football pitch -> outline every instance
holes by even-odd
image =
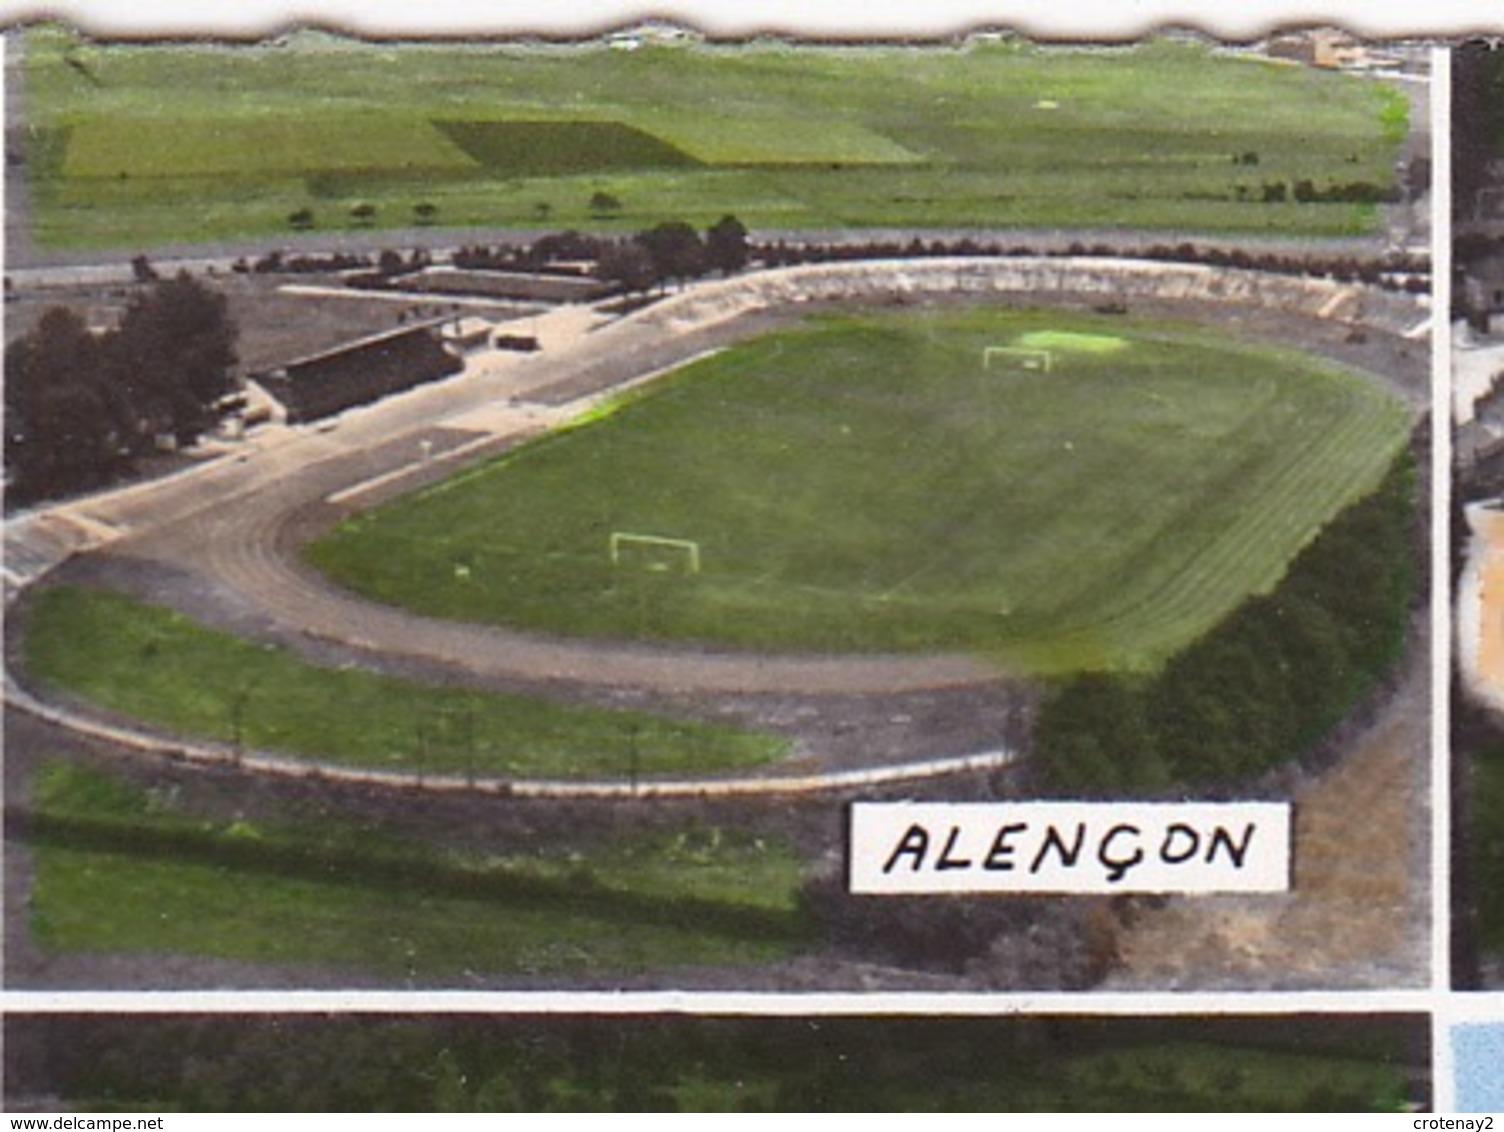
[[[373,598],[443,618],[493,622],[569,636],[697,643],[751,650],[846,653],[970,651],[1025,673],[1152,669],[1280,577],[1289,561],[1336,512],[1375,486],[1408,434],[1407,411],[1371,380],[1294,351],[1238,342],[1189,325],[1062,312],[937,308],[819,316],[690,365],[582,423],[380,510],[355,517],[307,550],[313,562],[343,584]]]
[[[1389,187],[1407,116],[1405,98],[1384,83],[1228,54],[1193,42],[1158,41],[1119,51],[1043,48],[1016,41],[956,47],[679,46],[623,51],[597,46],[363,44],[308,32],[265,45],[96,44],[44,25],[22,37],[25,175],[31,190],[31,231],[38,245],[130,247],[287,234],[294,214],[315,231],[413,226],[509,228],[586,227],[634,231],[668,219],[706,225],[731,212],[752,228],[1124,228],[1293,235],[1364,233],[1375,223],[1372,203],[1295,198],[1295,185]]]

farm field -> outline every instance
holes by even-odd
[[[369,973],[382,979],[625,974],[685,965],[762,963],[787,956],[806,939],[795,901],[804,870],[791,846],[709,826],[605,836],[575,845],[482,853],[428,847],[372,824],[328,819],[298,822],[211,818],[176,805],[169,792],[145,790],[60,759],[38,769],[27,838],[35,872],[28,913],[37,946],[46,954],[106,951],[121,954],[180,954],[249,962],[314,964]]]
[[[704,226],[731,212],[752,228],[938,227],[1076,227],[1346,235],[1371,230],[1372,203],[1295,201],[1294,186],[1390,185],[1407,114],[1404,98],[1383,83],[1225,54],[1191,41],[1160,41],[1120,50],[1039,48],[1018,42],[951,47],[648,46],[634,52],[579,46],[361,44],[309,32],[258,46],[95,44],[55,26],[37,26],[24,35],[25,173],[30,189],[32,237],[40,247],[129,247],[285,235],[292,213],[308,210],[315,230],[414,226],[419,216],[442,227],[639,229],[670,218]],[[619,206],[591,205],[598,193]]]
[[[1374,488],[1408,435],[1406,410],[1370,380],[1292,351],[1239,343],[1187,325],[1060,312],[937,308],[904,312],[824,315],[693,364],[580,424],[378,511],[354,517],[306,551],[317,567],[361,594],[438,617],[496,622],[568,635],[699,642],[762,650],[844,652],[973,651],[1021,674],[1153,669],[1226,616],[1249,594],[1269,589],[1302,546],[1345,505]]]
[[[634,712],[559,703],[531,697],[425,685],[362,671],[320,667],[286,652],[199,626],[182,615],[111,592],[59,586],[42,592],[26,633],[27,666],[37,679],[105,708],[178,733],[371,769],[459,775],[567,778],[653,776],[690,772],[713,773],[770,762],[787,752],[787,742],[772,736]]]

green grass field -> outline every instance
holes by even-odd
[[[1425,1059],[1424,1016],[1337,1015],[1252,1018],[929,1017],[904,1015],[757,1017],[701,1015],[343,1015],[34,1015],[11,1019],[8,1049],[65,1051],[64,1055],[17,1057],[15,1095],[61,1097],[88,1112],[453,1112],[457,1111],[780,1112],[1232,1112],[1399,1111],[1429,1099],[1424,1084],[1406,1079]]]
[[[1225,1109],[1232,1111],[1400,1111],[1406,1099],[1406,1083],[1402,1071],[1377,1059],[1254,1046],[1242,1047],[1183,1041],[1140,1045],[1068,1058],[1060,1070],[1059,1095],[1090,1096],[1102,1101],[1102,1111],[1181,1111]]]
[[[292,825],[206,818],[180,808],[168,790],[146,792],[70,763],[54,762],[39,770],[28,836],[35,870],[29,905],[33,937],[46,952],[171,953],[274,963],[315,963],[395,977],[428,977],[629,973],[693,964],[764,962],[785,956],[804,942],[796,905],[803,867],[788,846],[712,827],[657,834],[623,835],[567,850],[555,840],[549,853],[462,854],[414,844],[374,828],[327,820]]]
[[[786,753],[787,742],[772,736],[634,712],[601,709],[528,697],[412,683],[359,670],[318,667],[282,650],[204,628],[175,612],[107,591],[60,586],[40,593],[25,635],[26,665],[31,676],[103,707],[181,734],[234,742],[237,734],[245,747],[313,757],[328,762],[385,770],[460,775],[538,777],[652,777],[686,772],[713,773],[771,761]]]
[[[821,317],[700,361],[586,423],[346,524],[308,550],[311,561],[340,582],[373,598],[446,618],[503,622],[560,634],[714,642],[757,649],[851,652],[968,649],[1031,673],[1152,668],[1279,577],[1290,559],[1341,507],[1375,486],[1409,431],[1406,410],[1369,380],[1290,351],[1238,343],[1186,326],[1077,314],[956,309]],[[983,360],[984,349],[1030,341],[1054,342],[1050,372]],[[695,574],[689,548],[628,541],[611,554],[612,532],[693,541],[701,563]]]
[[[377,226],[409,226],[417,202],[433,204],[440,226],[602,226],[589,198],[605,190],[623,203],[609,225],[628,230],[675,218],[706,225],[730,211],[752,227],[1114,227],[1341,235],[1369,229],[1374,210],[1355,204],[1261,203],[1265,183],[1389,183],[1407,118],[1403,97],[1381,83],[1214,52],[1204,46],[1166,41],[1115,51],[994,45],[954,48],[648,48],[633,52],[561,46],[358,45],[311,34],[260,47],[87,43],[55,27],[34,27],[22,40],[33,236],[43,245],[148,247],[161,242],[279,235],[292,212],[309,209],[318,228],[346,228],[356,203],[372,204]]]

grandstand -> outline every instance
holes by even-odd
[[[289,424],[320,419],[406,389],[451,375],[462,369],[462,361],[442,344],[442,328],[455,321],[452,316],[413,324],[289,361],[278,367],[249,375],[283,406]]]

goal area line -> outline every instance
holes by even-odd
[[[677,556],[685,565],[685,574],[699,574],[701,569],[701,555],[699,543],[693,540],[624,531],[614,531],[609,538],[609,551],[611,564],[616,568],[622,565],[623,556],[633,548],[638,548],[650,555],[657,551],[669,551],[667,556],[653,556],[651,568],[663,570],[668,568],[665,559]]]

